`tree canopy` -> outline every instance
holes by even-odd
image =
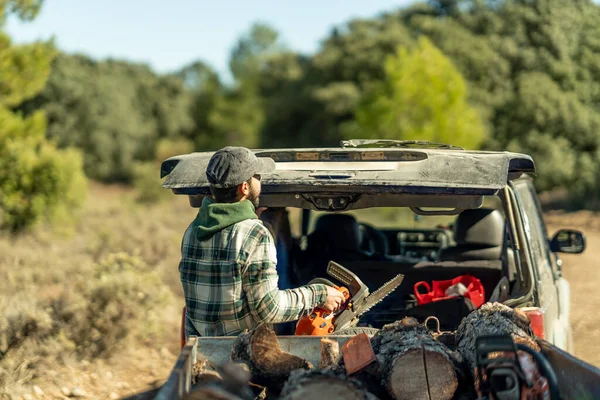
[[[47,136],[62,147],[75,146],[83,151],[86,175],[104,181],[131,181],[135,164],[156,159],[159,144],[171,140],[192,143],[196,151],[213,150],[226,145],[257,147],[302,146],[336,146],[341,139],[377,137],[432,140],[473,148],[519,151],[532,155],[538,167],[538,190],[567,189],[577,200],[600,198],[600,65],[600,7],[589,0],[429,0],[367,19],[353,19],[332,29],[314,54],[301,54],[285,46],[278,32],[264,23],[255,23],[232,46],[229,65],[232,79],[225,78],[200,59],[171,74],[157,74],[145,65],[113,60],[97,61],[84,56],[61,54],[54,60],[48,83],[40,94],[34,96],[46,78],[35,71],[48,62],[34,51],[43,52],[45,44],[34,44],[10,55],[22,72],[14,75],[10,68],[0,71],[0,92],[8,107],[23,111],[31,119],[41,110],[48,116]],[[4,6],[26,17],[35,15],[38,0],[3,1]],[[15,7],[24,3],[34,7],[25,12]]]
[[[13,45],[9,37],[1,30],[8,14],[13,13],[24,19],[32,19],[37,14],[42,1],[20,0],[0,1],[0,85],[0,194],[0,229],[7,230],[16,233],[46,218],[64,217],[68,214],[67,210],[77,206],[84,199],[85,187],[85,179],[82,173],[79,153],[71,150],[60,151],[45,137],[46,123],[44,114],[40,109],[25,117],[11,109],[34,95],[43,88],[50,71],[50,65],[55,53],[52,43],[39,42],[27,45]]]
[[[75,146],[83,151],[85,172],[89,177],[108,182],[117,181],[128,182],[133,178],[135,161],[154,160],[157,143],[161,138],[180,137],[192,127],[192,119],[188,110],[190,98],[180,78],[173,75],[159,76],[152,72],[147,66],[112,60],[96,61],[85,56],[60,54],[54,61],[51,74],[43,91],[34,98],[24,103],[20,108],[28,113],[43,109],[49,120],[47,136],[56,141],[60,147]]]
[[[600,146],[600,75],[600,28],[597,22],[600,17],[600,7],[589,0],[539,0],[534,2],[523,0],[438,0],[396,14],[412,31],[427,35],[455,64],[470,84],[471,101],[481,106],[492,130],[490,137],[483,146],[488,149],[521,151],[532,155],[538,166],[537,188],[544,190],[560,187],[572,189],[580,199],[591,193],[598,193],[599,170],[596,162]]]
[[[413,50],[401,46],[396,54],[387,58],[384,64],[385,78],[373,86],[365,95],[355,112],[356,126],[350,134],[362,138],[371,138],[413,140],[423,140],[440,143],[450,143],[470,149],[478,149],[484,138],[485,128],[477,110],[467,104],[466,83],[449,59],[444,56],[430,41],[422,36]]]

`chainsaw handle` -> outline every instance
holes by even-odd
[[[340,309],[346,306],[351,297],[349,290],[345,287],[341,286],[338,286],[334,285],[333,287],[342,293],[344,297],[344,303],[340,305]]]
[[[345,299],[344,302],[337,311],[330,312],[320,307],[314,308],[310,314],[299,319],[296,326],[296,335],[327,335],[332,333],[335,328],[335,320],[338,316],[338,313],[346,308],[351,297],[350,292],[346,287],[340,286],[330,285],[342,293]]]
[[[315,284],[324,284],[324,285],[332,287],[341,292],[344,296],[345,302],[340,306],[344,306],[346,302],[350,299],[351,295],[349,289],[343,286],[339,286],[334,284],[334,283],[327,279],[318,277],[319,278],[315,278],[308,282],[308,285]]]

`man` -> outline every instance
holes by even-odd
[[[256,215],[261,187],[259,174],[272,172],[275,168],[275,162],[269,158],[257,158],[250,150],[240,147],[224,147],[211,157],[206,172],[213,198],[205,197],[197,216],[185,232],[182,243],[182,257],[179,268],[186,301],[186,335],[213,336],[236,335],[247,329],[252,329],[262,322],[279,323],[297,320],[318,306],[330,311],[336,310],[344,300],[341,292],[322,284],[307,285],[296,289],[279,290],[276,268],[276,250],[272,236]]]

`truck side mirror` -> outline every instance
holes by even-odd
[[[585,235],[580,231],[569,229],[561,229],[555,234],[550,243],[550,248],[552,252],[559,253],[566,253],[577,254],[581,253],[585,250],[586,244]]]

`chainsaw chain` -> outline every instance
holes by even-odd
[[[360,316],[382,301],[385,297],[393,291],[402,283],[404,276],[400,274],[385,283],[379,288],[374,292],[369,295],[359,306],[363,306],[357,312],[356,316]],[[395,280],[397,283],[393,284]]]

